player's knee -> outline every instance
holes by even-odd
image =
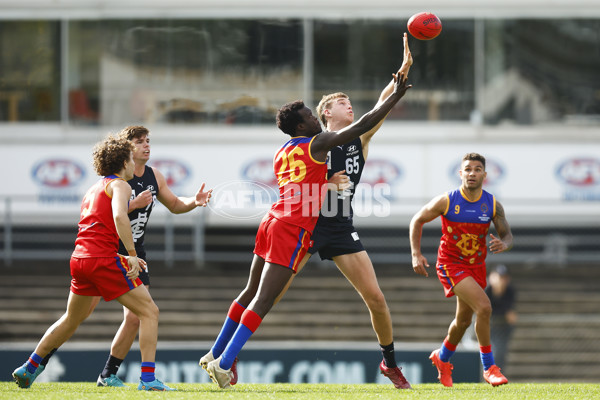
[[[456,318],[454,322],[459,330],[465,330],[471,325],[472,319],[470,318]]]
[[[139,317],[132,312],[128,312],[125,316],[125,323],[135,329],[139,329],[140,321]]]
[[[386,302],[385,297],[381,291],[379,291],[372,294],[367,297],[365,297],[365,301],[370,311],[376,313],[382,314],[388,312],[388,307]]]
[[[89,314],[87,315],[75,315],[65,314],[60,320],[62,325],[66,326],[69,329],[75,329],[87,318]]]
[[[256,289],[258,288],[250,287],[246,287],[240,294],[236,299],[237,302],[241,304],[247,306],[252,301],[256,294],[257,290]]]
[[[479,318],[483,318],[490,319],[491,317],[492,312],[492,308],[491,304],[489,302],[481,304],[477,311],[477,315]]]
[[[159,309],[157,305],[152,301],[151,303],[145,306],[144,306],[143,310],[140,315],[138,315],[139,319],[147,319],[158,320],[159,316]]]
[[[150,308],[151,315],[153,318],[158,320],[160,312],[160,311],[157,305],[153,302],[151,307]]]

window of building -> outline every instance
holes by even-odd
[[[16,122],[59,121],[60,117],[60,24],[56,21],[2,21],[0,28],[0,122]]]

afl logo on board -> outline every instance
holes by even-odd
[[[167,186],[175,186],[183,184],[190,176],[190,170],[186,165],[179,161],[171,159],[160,159],[152,161],[152,166],[157,168],[164,176],[167,182]]]
[[[44,186],[50,188],[69,188],[77,185],[82,182],[85,176],[85,171],[83,167],[75,161],[67,159],[49,159],[40,162],[32,168],[32,177],[35,181]]]
[[[592,158],[572,158],[561,163],[556,171],[556,175],[563,183],[574,186],[581,187],[589,187],[597,185],[600,185],[600,160]]]
[[[244,179],[246,179],[257,182],[272,186],[277,186],[277,182],[276,178],[274,174],[273,165],[273,159],[255,159],[257,160],[250,161],[242,170],[241,174]]]

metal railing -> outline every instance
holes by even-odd
[[[14,201],[31,201],[31,196],[6,196],[2,200],[4,210],[0,230],[2,234],[0,256],[6,266],[12,265],[14,261],[25,260],[68,260],[72,251],[77,231],[76,225],[77,215],[64,214],[45,220],[38,215],[39,222],[35,221],[35,216],[19,222],[15,221],[13,207]],[[176,254],[177,243],[175,217],[170,213],[165,213],[164,222],[159,229],[153,229],[161,238],[162,245],[160,250],[153,252],[159,254],[161,259],[167,266],[172,267],[177,259],[182,259],[193,262],[198,267],[202,267],[205,262],[205,209],[201,208],[189,214],[185,221],[187,225],[186,236],[190,237],[190,244],[183,254]],[[66,225],[64,220],[74,220],[74,223]]]
[[[176,262],[192,263],[196,268],[202,268],[207,262],[246,263],[251,262],[254,238],[258,224],[220,225],[208,221],[209,209],[201,208],[183,216],[177,216],[165,211],[154,214],[146,232],[146,248],[150,262],[162,262],[168,267],[173,267]],[[0,257],[6,267],[16,261],[29,260],[69,260],[77,232],[77,213],[69,212],[58,216],[46,215],[30,215],[26,219],[14,209],[14,204],[33,201],[31,197],[0,197],[2,224],[0,228]],[[516,245],[510,252],[488,256],[488,262],[503,263],[519,263],[531,267],[541,266],[564,267],[571,264],[587,264],[600,261],[600,227],[574,225],[570,226],[550,226],[512,227]],[[411,264],[408,224],[402,223],[395,226],[370,224],[365,226],[359,225],[357,229],[372,261],[379,264]],[[439,227],[431,226],[423,229],[422,251],[431,263],[435,261],[440,235]],[[310,262],[317,262],[319,257],[313,257]]]

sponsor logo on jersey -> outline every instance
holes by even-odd
[[[190,170],[187,165],[178,160],[170,159],[156,159],[151,162],[152,166],[157,168],[164,176],[166,180],[167,185],[171,187],[181,185],[191,176]]]
[[[592,158],[571,158],[560,164],[556,170],[556,175],[559,180],[568,185],[580,187],[582,188],[600,185],[600,160]]]
[[[75,161],[67,159],[48,159],[38,163],[33,167],[32,174],[33,179],[45,187],[57,189],[68,188],[73,187],[82,182],[85,176],[85,169]]]

